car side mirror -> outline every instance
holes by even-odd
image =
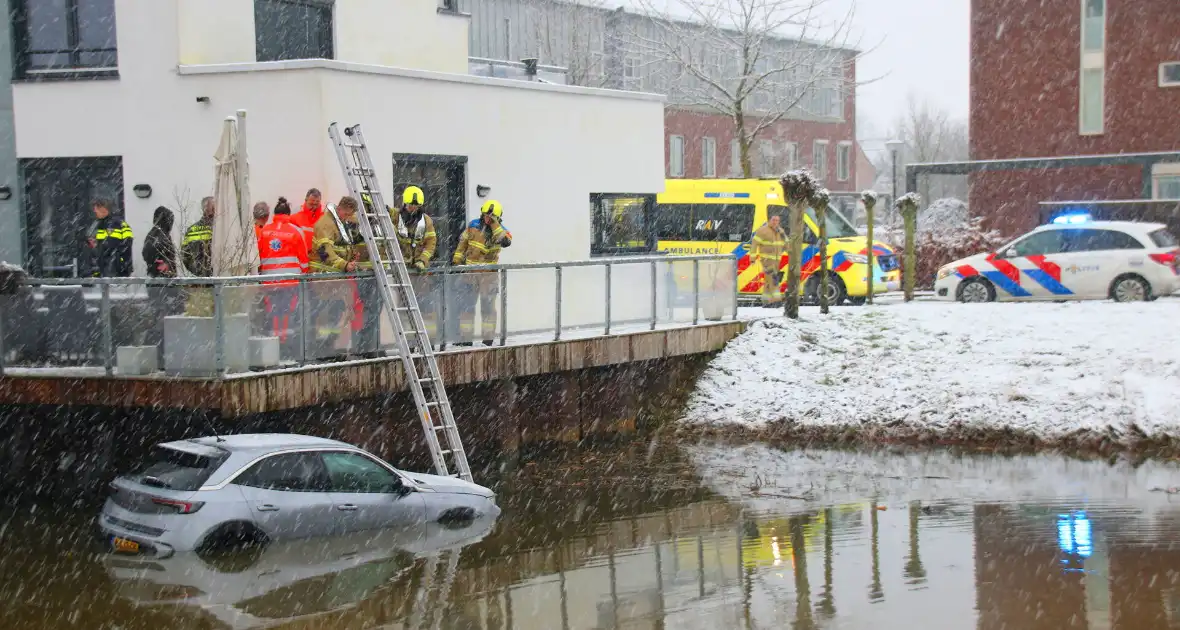
[[[1018,251],[1014,248],[1009,248],[1004,254],[1004,258],[1012,258],[1019,257]]]

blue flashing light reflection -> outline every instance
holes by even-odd
[[[1090,520],[1084,512],[1077,512],[1071,515],[1062,514],[1058,516],[1057,524],[1059,548],[1067,554],[1075,555],[1085,558],[1090,557],[1093,551],[1092,532],[1092,525]]]

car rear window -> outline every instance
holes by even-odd
[[[162,446],[155,446],[152,450],[146,460],[132,477],[137,481],[145,485],[176,490],[191,491],[199,489],[228,457],[228,452],[215,455],[205,455],[188,452]]]
[[[1166,229],[1162,228],[1149,233],[1149,237],[1154,244],[1158,247],[1176,247],[1178,244],[1177,239]]]

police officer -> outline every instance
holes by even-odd
[[[128,277],[133,275],[133,233],[128,224],[122,218],[112,214],[112,202],[104,199],[95,200],[92,207],[95,218],[88,231],[87,244],[90,250],[92,262],[90,266],[89,275],[96,277]]]
[[[498,264],[501,249],[512,244],[511,234],[502,224],[503,207],[498,201],[489,200],[482,206],[480,217],[470,222],[462,234],[452,261],[455,265]],[[475,271],[463,274],[465,281],[465,290],[460,292],[460,309],[459,324],[461,336],[464,340],[474,338],[474,321],[475,305],[478,300],[481,316],[481,340],[485,346],[491,346],[494,342],[497,320],[497,299],[499,292],[498,274],[492,271]],[[464,341],[455,345],[471,346],[471,342]]]
[[[199,277],[209,277],[213,275],[212,245],[214,216],[216,208],[214,197],[206,197],[201,200],[202,218],[187,228],[182,240],[181,249],[182,263],[191,275]],[[192,316],[213,316],[214,306],[211,285],[192,285],[186,303],[186,314]]]

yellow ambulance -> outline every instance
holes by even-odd
[[[761,294],[765,276],[760,265],[749,256],[752,235],[773,213],[782,216],[785,230],[787,222],[787,208],[781,185],[777,179],[668,179],[663,193],[657,195],[652,224],[657,250],[675,255],[733,253],[738,259],[738,297],[757,299]],[[829,267],[833,281],[829,283],[829,304],[840,304],[847,299],[856,304],[864,303],[867,293],[867,239],[859,234],[842,214],[830,206],[826,214]],[[804,292],[817,293],[820,265],[816,217],[813,208],[806,209],[802,275]],[[874,294],[899,290],[899,260],[894,250],[882,243],[874,241]],[[783,255],[780,268],[786,269],[788,258]]]

